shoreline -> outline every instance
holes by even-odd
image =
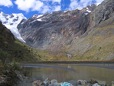
[[[37,62],[20,62],[23,64],[32,64],[30,63],[35,64],[114,64],[114,61],[41,61]]]

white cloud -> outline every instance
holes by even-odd
[[[0,4],[1,6],[5,6],[8,7],[13,6],[13,4],[11,0],[0,0]]]
[[[43,6],[41,10],[41,13],[51,12],[49,11],[51,10],[49,6]]]
[[[71,0],[70,7],[71,10],[76,9],[78,5],[78,2],[75,0]]]
[[[16,0],[14,3],[17,5],[18,9],[28,12],[33,11],[38,11],[40,13],[44,13],[48,12],[57,11],[61,10],[61,4],[60,6],[61,0]],[[50,4],[51,1],[52,4]]]
[[[42,9],[40,8],[44,5],[43,2],[42,2],[38,0],[16,0],[15,3],[18,7],[18,9],[28,12],[31,10],[34,11],[38,11],[36,10]]]
[[[33,11],[36,11],[42,9],[40,8],[44,6],[43,2],[39,1],[36,1],[34,4],[34,6],[32,8]]]
[[[105,0],[80,0],[79,2],[76,0],[70,0],[71,2],[69,6],[69,9],[73,10],[76,9],[81,9],[87,6],[92,4],[93,1],[97,2],[93,4],[99,5],[97,4],[99,4],[103,1]]]
[[[54,3],[56,2],[60,4],[61,2],[61,0],[50,0]]]
[[[54,10],[55,11],[60,11],[61,10],[61,6],[56,6]]]
[[[62,0],[40,0],[42,1],[55,3],[59,3],[60,5],[61,1]]]

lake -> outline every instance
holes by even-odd
[[[59,82],[67,82],[73,80],[89,80],[94,79],[100,81],[104,81],[108,84],[111,84],[112,81],[114,81],[114,64],[110,63],[106,64],[105,63],[101,64],[96,63],[94,64],[90,63],[92,64],[87,63],[85,64],[80,63],[82,64],[24,64],[23,67],[24,67],[23,70],[27,72],[26,75],[26,79],[25,79],[17,86],[32,86],[32,82],[36,80],[44,80],[48,78],[50,80],[55,79]]]

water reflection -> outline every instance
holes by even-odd
[[[58,82],[68,81],[73,80],[87,80],[94,79],[102,81],[106,81],[108,83],[112,83],[110,82],[114,81],[114,69],[110,69],[114,66],[113,65],[109,66],[111,65],[100,66],[98,67],[87,65],[83,65],[67,64],[39,64],[35,65],[30,65],[26,66],[23,70],[25,70],[30,73],[27,74],[27,79],[25,80],[24,81],[20,86],[32,86],[31,82],[32,83],[35,80],[39,80],[37,79],[44,80],[47,78],[51,80],[54,79],[58,80]]]

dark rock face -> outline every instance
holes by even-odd
[[[55,48],[56,45],[56,48],[62,47],[62,46],[70,44],[75,37],[80,36],[85,33],[89,24],[89,12],[87,12],[87,11],[83,9],[84,10],[77,10],[64,12],[58,11],[59,12],[54,12],[51,14],[45,14],[40,17],[39,17],[36,15],[33,17],[24,22],[19,24],[18,27],[21,34],[24,39],[28,45],[29,45],[36,48],[45,49]]]

